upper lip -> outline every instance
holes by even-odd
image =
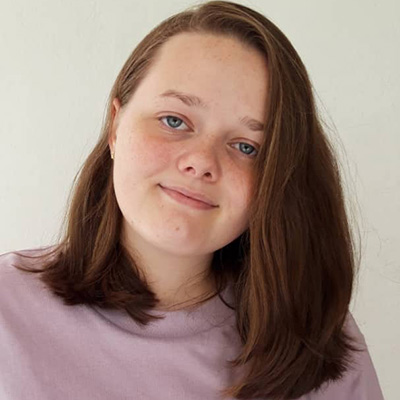
[[[191,191],[182,187],[176,186],[165,186],[160,184],[160,186],[169,189],[179,192],[184,195],[193,199],[198,200],[215,207],[217,206],[213,201],[208,198],[208,197],[201,193]]]

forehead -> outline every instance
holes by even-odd
[[[264,109],[267,94],[268,78],[267,62],[265,56],[258,51],[233,38],[225,36],[200,33],[181,33],[170,38],[161,46],[152,62],[147,74],[139,86],[146,90],[147,94],[159,95],[167,90],[173,89],[192,93],[213,103],[228,99],[248,103],[249,108]]]

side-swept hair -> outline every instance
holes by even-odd
[[[235,302],[236,326],[242,342],[241,352],[236,359],[226,364],[232,368],[246,366],[246,374],[234,385],[221,391],[221,395],[242,399],[264,397],[275,399],[295,399],[321,386],[324,382],[341,379],[352,363],[352,352],[357,352],[356,341],[344,328],[357,270],[352,233],[349,225],[337,156],[329,141],[316,107],[311,83],[302,61],[287,37],[266,17],[246,6],[224,1],[211,1],[190,8],[167,19],[154,28],[135,48],[119,73],[108,98],[107,113],[98,142],[82,166],[63,224],[64,230],[56,246],[44,255],[51,257],[39,268],[18,268],[25,271],[40,272],[40,278],[66,305],[91,304],[106,308],[123,309],[138,323],[145,325],[158,317],[147,314],[159,302],[132,256],[120,242],[122,216],[115,197],[112,175],[113,168],[108,141],[112,122],[112,100],[117,97],[124,107],[149,69],[160,47],[172,36],[185,32],[210,33],[232,37],[257,50],[267,58],[269,78],[268,106],[265,112],[265,136],[255,163],[256,184],[251,207],[249,227],[240,237],[215,252],[210,270],[217,284],[217,292],[195,304],[199,304],[222,292],[228,282],[233,282]]]

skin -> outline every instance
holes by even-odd
[[[215,288],[213,279],[205,278],[215,251],[230,243],[248,228],[248,212],[253,186],[255,156],[261,144],[263,132],[250,129],[238,120],[245,115],[263,122],[266,105],[268,78],[267,63],[262,54],[232,38],[201,33],[181,33],[169,39],[160,49],[148,72],[126,105],[122,109],[116,97],[113,102],[113,121],[109,141],[110,151],[115,152],[113,177],[116,197],[123,216],[122,242],[136,257],[152,289],[161,301],[158,308],[173,310],[176,303],[190,300]],[[209,210],[198,210],[179,203],[167,196],[158,184],[181,186],[206,195],[219,206]],[[187,105],[175,97],[160,97],[166,90],[174,90],[198,96],[206,103],[206,107]]]

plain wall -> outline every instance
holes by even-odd
[[[120,68],[136,44],[160,21],[190,5],[193,1],[151,0],[88,1],[34,0],[4,1],[0,0],[0,104],[1,108],[0,147],[0,253],[43,246],[53,242],[59,230],[73,178],[98,139],[108,94]],[[400,219],[400,179],[399,88],[398,84],[400,32],[398,21],[400,2],[390,1],[378,2],[369,0],[327,1],[308,0],[300,2],[285,0],[265,1],[237,1],[261,12],[273,21],[288,37],[300,55],[310,74],[319,106],[340,154],[348,202],[361,233],[361,273],[351,306],[351,310],[367,342],[385,398],[400,399],[398,384],[398,361],[400,357],[400,270],[397,255],[400,233],[397,229]]]

